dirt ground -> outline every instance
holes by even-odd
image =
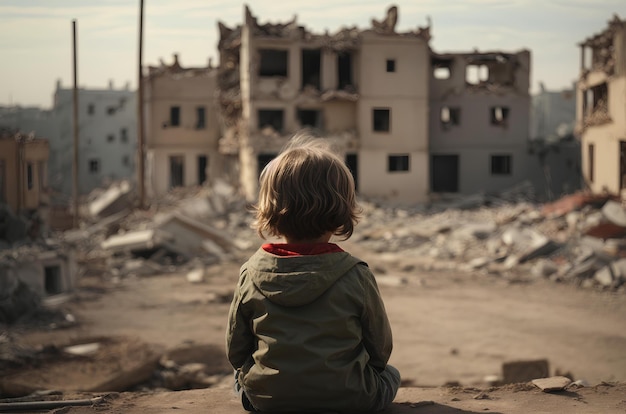
[[[626,378],[626,296],[622,293],[590,290],[520,275],[507,278],[478,274],[473,275],[419,270],[418,259],[405,254],[373,254],[350,242],[342,242],[341,246],[368,262],[377,275],[394,333],[394,350],[390,362],[400,370],[405,386],[414,386],[424,390],[454,384],[464,389],[487,386],[486,377],[500,375],[503,362],[544,359],[549,360],[550,374],[566,374],[589,385],[584,392],[587,398],[599,398],[611,406],[626,409],[626,398],[622,392],[611,392],[592,386],[613,383],[622,388]],[[158,357],[166,350],[193,344],[212,345],[220,370],[224,371],[223,352],[226,316],[241,262],[249,252],[245,252],[233,260],[209,267],[204,283],[190,283],[183,273],[115,280],[92,277],[82,279],[76,299],[58,305],[78,322],[66,329],[35,329],[15,328],[11,333],[22,346],[60,345],[85,342],[85,338],[106,338],[121,350],[116,360],[103,356],[94,360],[88,368],[74,369],[71,364],[76,358],[38,373],[40,379],[52,389],[58,381],[57,389],[87,390],[86,378],[93,378],[94,373],[119,370],[138,358]],[[122,412],[145,412],[130,393],[115,404],[132,401]],[[502,400],[508,397],[522,407],[523,395],[512,396],[519,390],[502,388]],[[452,412],[425,407],[420,412]],[[563,412],[555,401],[554,409],[541,412]],[[147,344],[145,348],[134,348],[135,341]],[[115,338],[123,338],[123,345],[115,345]],[[217,381],[219,387],[228,387],[225,381]],[[173,399],[185,399],[183,393]],[[26,382],[34,378],[31,372]]]

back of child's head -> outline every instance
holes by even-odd
[[[285,149],[265,167],[260,177],[260,187],[258,203],[255,207],[256,211],[256,230],[263,239],[265,234],[289,238],[295,240],[310,240],[315,239],[329,232],[347,239],[352,235],[357,219],[357,207],[354,181],[350,171],[342,160],[332,152],[326,140],[305,135],[298,135],[293,138]]]

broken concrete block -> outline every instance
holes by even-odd
[[[594,275],[594,279],[603,286],[608,287],[619,284],[626,280],[626,259],[621,259],[611,263],[598,270]]]
[[[543,391],[548,392],[562,391],[573,382],[569,378],[561,376],[555,376],[553,377],[536,379],[532,380],[532,383]]]
[[[159,246],[173,239],[172,235],[163,231],[152,229],[135,231],[113,236],[112,236],[102,242],[101,247],[106,250],[119,251],[149,250]]]
[[[187,273],[186,277],[189,282],[192,283],[200,283],[204,282],[206,272],[204,267],[200,268],[201,267],[194,269]]]
[[[105,217],[119,212],[125,209],[132,207],[132,203],[129,195],[131,188],[131,183],[125,180],[111,186],[99,195],[89,204],[88,208],[89,214],[93,217]]]
[[[605,203],[602,209],[602,214],[612,223],[618,226],[622,227],[626,227],[626,210],[620,202],[610,200]]]
[[[555,263],[550,260],[544,260],[546,259],[537,261],[531,268],[531,273],[536,277],[540,278],[541,277],[546,278],[550,276],[558,271],[558,267]]]
[[[503,384],[528,382],[538,378],[545,378],[549,376],[549,365],[548,360],[544,359],[539,360],[517,361],[503,363],[502,368],[502,372]]]
[[[601,285],[607,287],[613,285],[615,279],[612,270],[610,266],[606,266],[598,270],[594,275],[594,279]]]

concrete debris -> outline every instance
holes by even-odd
[[[538,378],[544,378],[549,376],[549,364],[547,360],[542,359],[540,360],[518,361],[503,363],[502,368],[502,380],[503,384],[521,383],[531,381]]]
[[[380,258],[392,264],[398,255],[409,254],[418,259],[422,269],[464,272],[476,272],[518,280],[543,278],[558,282],[568,282],[582,287],[626,291],[625,276],[616,270],[620,259],[626,258],[626,240],[621,233],[602,234],[602,237],[594,237],[595,233],[588,231],[603,223],[610,223],[608,217],[619,224],[625,209],[609,195],[572,194],[551,204],[539,205],[533,201],[533,195],[525,185],[520,185],[502,194],[484,194],[442,198],[427,205],[407,207],[387,205],[379,200],[362,200],[363,217],[353,236],[353,241],[381,254]],[[419,263],[413,273],[420,271]]]
[[[118,183],[113,184],[103,191],[99,193],[94,191],[90,196],[95,198],[88,203],[88,211],[90,215],[95,218],[108,216],[128,208],[132,207],[132,200],[130,196],[131,186],[129,182],[125,180]]]
[[[534,379],[532,383],[543,391],[546,392],[552,392],[561,391],[568,387],[572,382],[569,378],[561,376],[554,376],[554,377]]]

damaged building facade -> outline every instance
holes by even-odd
[[[41,207],[49,204],[47,188],[47,166],[49,155],[49,143],[47,139],[37,138],[32,134],[10,133],[6,131],[0,131],[0,204],[7,204],[13,212],[17,214],[24,212],[35,211]]]
[[[582,170],[586,186],[595,193],[606,192],[613,194],[621,194],[626,188],[626,21],[614,16],[604,31],[588,38],[579,44],[581,51],[581,72],[577,87],[577,130],[581,138],[582,162]]]
[[[433,193],[454,193],[467,194],[502,190],[527,179],[530,101],[529,80],[531,61],[529,51],[438,54],[430,49],[430,26],[403,32],[396,31],[398,8],[391,5],[382,20],[373,19],[368,29],[344,28],[334,33],[311,33],[294,19],[285,23],[259,23],[248,7],[244,8],[243,24],[232,29],[219,22],[219,68],[183,69],[176,59],[174,64],[151,67],[146,84],[146,112],[149,126],[146,136],[148,159],[147,174],[153,194],[161,194],[176,186],[198,185],[214,174],[229,178],[249,201],[256,199],[259,174],[267,163],[277,155],[294,133],[308,129],[312,135],[326,137],[354,174],[359,195],[402,203],[429,202]]]
[[[152,196],[162,195],[174,187],[201,185],[222,172],[222,158],[217,152],[220,127],[216,98],[218,70],[211,65],[201,68],[182,68],[178,60],[178,56],[174,54],[174,62],[170,65],[161,62],[160,66],[149,68],[148,76],[144,78],[145,96],[144,102],[146,125],[146,181],[148,194]]]
[[[527,179],[530,96],[529,92],[530,52],[525,49],[515,53],[485,52],[442,54],[433,53],[430,80],[430,164],[431,189],[433,193],[469,193],[499,191]]]
[[[396,33],[397,8],[391,7],[382,21],[373,20],[371,29],[363,30],[346,28],[334,34],[312,34],[294,20],[283,24],[259,24],[246,6],[243,26],[231,29],[220,23],[220,105],[224,118],[224,134],[219,146],[223,153],[238,156],[242,191],[249,200],[256,197],[258,176],[263,167],[275,156],[294,133],[305,128],[330,139],[335,149],[346,161],[354,175],[358,191],[363,195],[407,202],[425,201],[428,196],[428,119],[429,29],[423,28],[404,33]]]

